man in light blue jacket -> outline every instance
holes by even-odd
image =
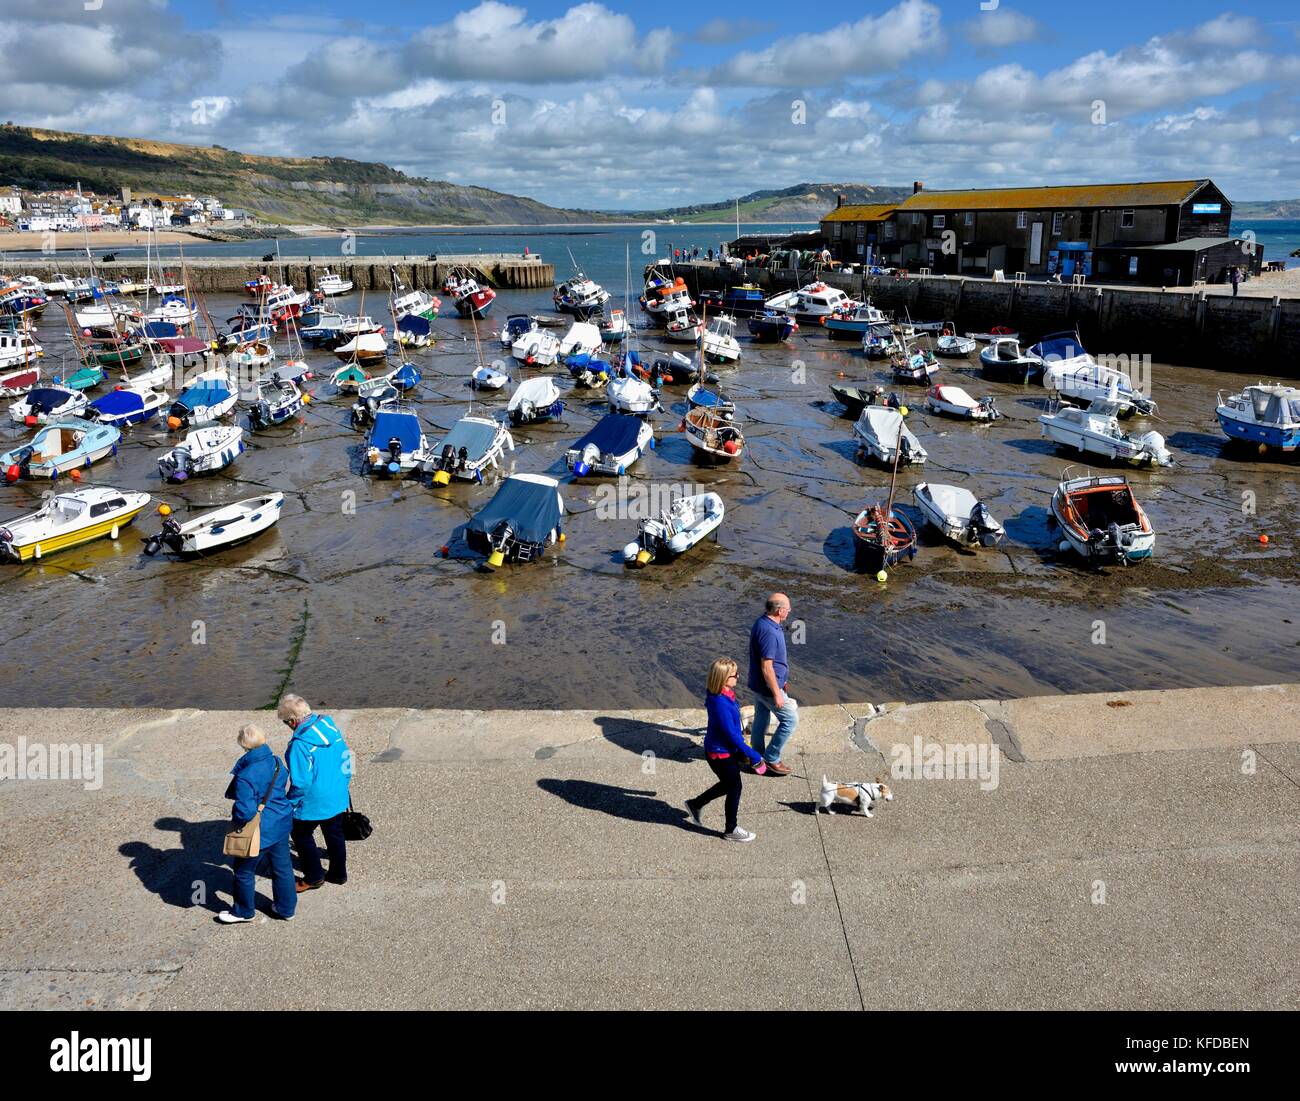
[[[295,884],[298,893],[319,888],[326,880],[341,885],[347,881],[346,848],[342,823],[350,804],[350,781],[353,768],[353,756],[336,725],[329,716],[315,714],[303,697],[287,693],[280,701],[277,710],[278,717],[293,731],[285,755],[290,777],[288,798],[293,807],[292,837],[303,875]],[[328,876],[323,870],[315,838],[317,826],[323,831],[329,863]]]

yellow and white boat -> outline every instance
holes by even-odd
[[[105,536],[116,540],[121,529],[130,524],[152,498],[147,493],[103,487],[90,487],[52,496],[40,511],[17,518],[0,527],[0,561],[24,562],[86,543]]]

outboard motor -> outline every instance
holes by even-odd
[[[180,525],[174,518],[169,517],[164,520],[162,530],[159,534],[149,538],[145,543],[144,552],[150,556],[155,555],[164,543],[179,554],[181,548],[180,533]]]
[[[1105,540],[1107,549],[1114,557],[1127,564],[1128,560],[1125,551],[1125,544],[1119,523],[1111,522],[1106,529]]]
[[[0,555],[11,557],[17,561],[20,557],[19,551],[13,546],[13,533],[7,528],[0,528]]]
[[[399,437],[394,436],[388,441],[387,448],[390,458],[392,462],[400,462],[402,451],[402,445]]]
[[[896,392],[890,392],[888,396],[883,403],[886,407],[896,409],[900,408],[903,403]]]
[[[970,523],[968,534],[970,541],[978,541],[982,546],[989,547],[996,545],[1001,528],[992,517],[986,505],[981,501],[977,501],[970,514]]]
[[[979,408],[989,414],[991,419],[995,419],[1001,416],[1000,412],[996,409],[996,398],[992,395],[988,395],[981,399],[979,403]]]

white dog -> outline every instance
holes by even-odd
[[[892,790],[878,776],[876,782],[863,782],[851,784],[843,784],[832,781],[823,776],[820,795],[814,809],[815,814],[830,808],[834,804],[847,804],[866,817],[873,817],[871,808],[873,803],[880,801],[893,801],[894,797]]]

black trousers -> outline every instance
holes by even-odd
[[[717,783],[691,801],[696,806],[701,808],[718,798],[725,797],[725,832],[731,832],[736,828],[738,811],[742,792],[741,763],[739,757],[734,754],[727,758],[719,759],[708,759],[707,763],[718,778]]]
[[[319,826],[324,836],[330,869],[329,878],[333,881],[342,883],[347,880],[346,847],[342,825],[343,813],[329,819],[315,821],[294,819],[291,831],[294,847],[299,857],[299,864],[307,883],[318,883],[325,877],[314,835]]]

